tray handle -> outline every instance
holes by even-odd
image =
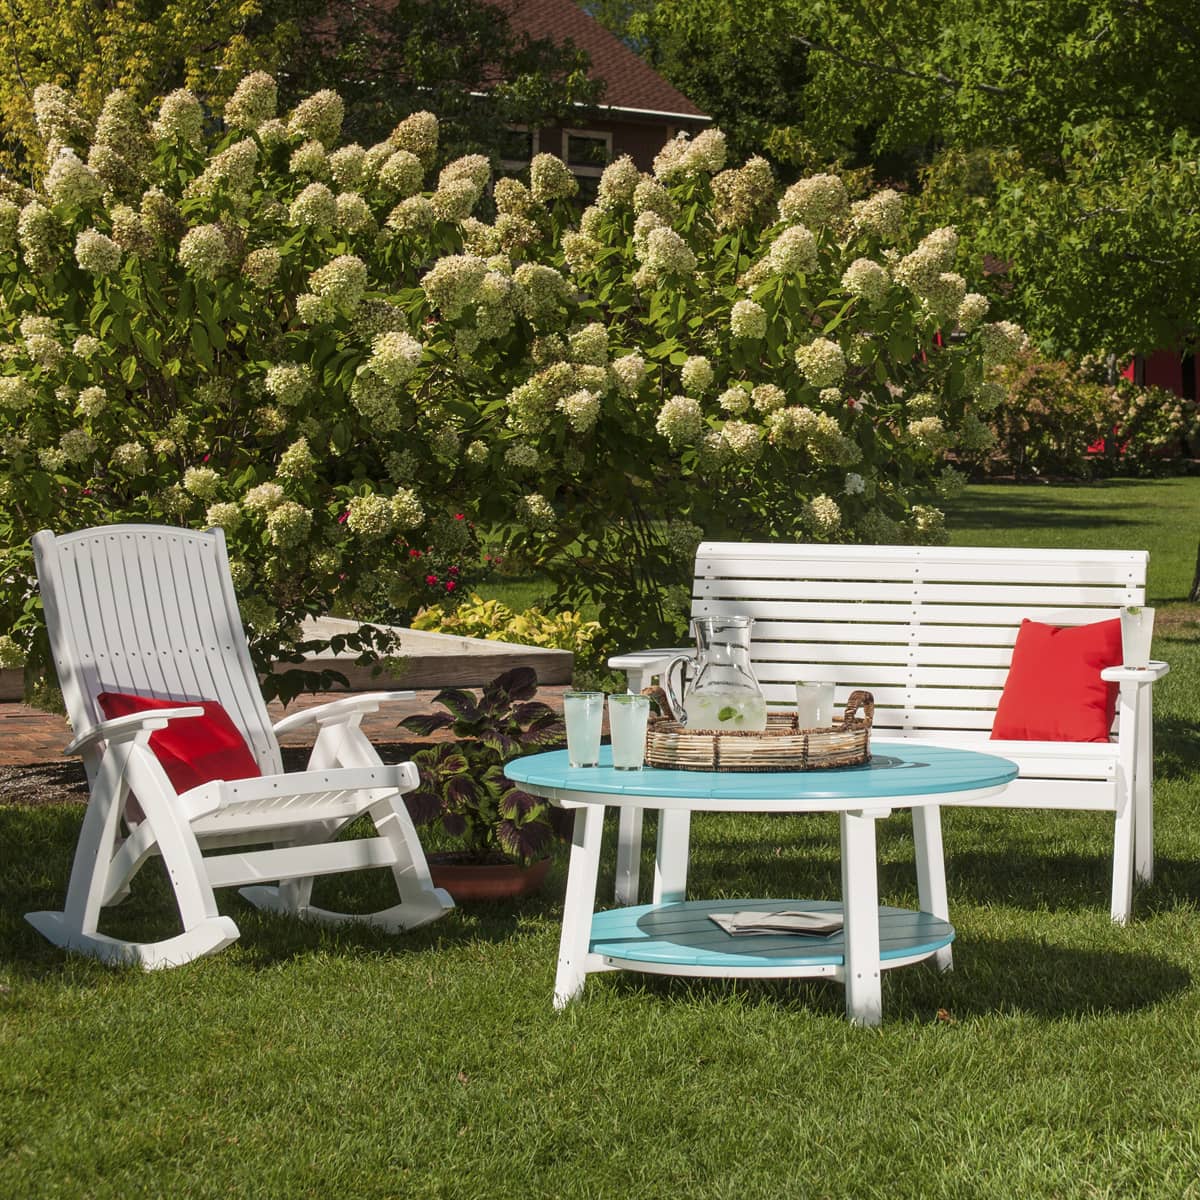
[[[843,719],[843,727],[848,728],[859,723],[858,712],[862,711],[861,723],[869,729],[872,725],[875,705],[873,694],[865,690],[855,690],[848,696],[845,707]]]

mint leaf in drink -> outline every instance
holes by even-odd
[[[736,708],[732,706],[723,706],[718,713],[718,722],[725,722],[741,718]]]

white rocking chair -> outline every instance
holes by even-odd
[[[234,594],[222,530],[199,532],[150,525],[113,525],[60,536],[44,530],[32,539],[54,662],[75,738],[66,751],[83,757],[91,790],[62,912],[32,912],[25,918],[54,944],[110,962],[153,968],[175,966],[220,949],[239,938],[238,926],[216,909],[214,888],[244,885],[240,894],[259,908],[325,922],[363,921],[391,930],[410,929],[434,920],[454,907],[449,894],[433,886],[424,854],[402,797],[419,782],[414,764],[385,765],[359,727],[361,718],[388,700],[411,697],[412,693],[370,693],[352,696],[297,713],[272,726],[253,670]],[[200,700],[219,702],[231,718],[263,773],[259,778],[207,782],[179,794],[150,747],[150,736],[174,720],[201,715]],[[136,870],[153,854],[161,855],[178,904],[184,932],[160,942],[137,943],[103,935],[97,929],[101,908],[125,898]],[[310,905],[313,876],[370,867],[391,867],[401,903],[365,916],[329,912]],[[307,771],[284,774],[276,734],[315,724],[317,734]],[[178,702],[176,706],[105,720],[96,697],[107,690]],[[334,842],[339,830],[364,812],[372,817],[378,837]],[[265,844],[273,847],[206,855],[203,851]]]

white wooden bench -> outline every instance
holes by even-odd
[[[1035,550],[955,547],[864,546],[705,542],[697,551],[692,615],[743,614],[756,618],[751,659],[769,704],[793,705],[795,681],[833,681],[839,706],[854,688],[867,688],[876,696],[875,728],[878,739],[906,738],[991,751],[1018,763],[1021,775],[1001,796],[980,802],[988,806],[1107,811],[1115,815],[1111,917],[1120,923],[1129,919],[1134,875],[1148,882],[1153,870],[1152,762],[1152,683],[1167,673],[1167,665],[1153,662],[1148,670],[1106,669],[1101,676],[1120,685],[1117,715],[1108,744],[988,740],[1022,618],[1068,627],[1115,617],[1121,606],[1145,604],[1146,551]],[[640,813],[625,810],[618,853],[617,899],[636,904],[641,835]],[[645,687],[676,651],[659,649],[611,658],[609,666],[626,671],[630,691]]]

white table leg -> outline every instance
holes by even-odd
[[[844,926],[846,1012],[851,1022],[857,1025],[872,1026],[881,1024],[882,1016],[875,816],[862,811],[845,811],[840,814],[842,853],[842,891]]]
[[[615,898],[617,905],[628,906],[636,905],[638,900],[641,848],[643,829],[643,812],[641,808],[621,807],[619,815],[619,825],[616,872]]]
[[[1148,883],[1153,881],[1154,848],[1152,791],[1153,783],[1153,729],[1150,688],[1141,688],[1138,700],[1137,745],[1135,758],[1134,817],[1135,826],[1134,843],[1134,869],[1136,878]]]
[[[660,810],[659,814],[653,897],[653,904],[679,903],[685,899],[687,878],[690,834],[690,812],[686,810]]]
[[[591,925],[594,909],[605,808],[601,805],[587,805],[577,809],[574,823],[554,994],[554,1008],[561,1009],[581,994],[587,973],[586,966],[589,953]]]
[[[936,805],[915,805],[912,810],[917,878],[920,909],[944,920],[949,921],[947,890],[945,879],[944,856],[940,817],[940,807]],[[952,948],[948,945],[935,953],[934,960],[940,971],[947,971],[953,968]]]

